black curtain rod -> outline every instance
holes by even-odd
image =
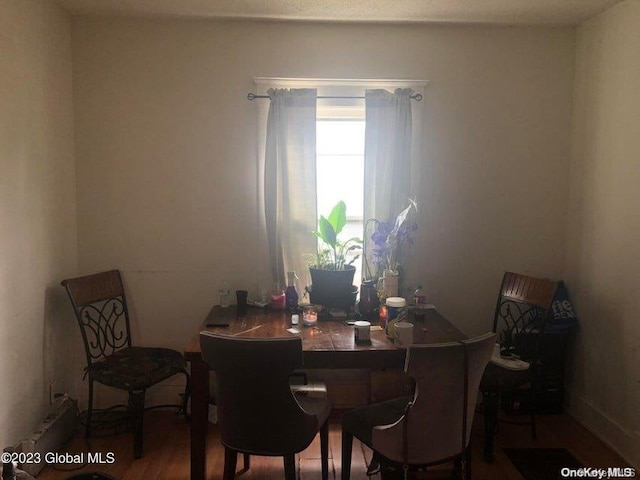
[[[364,96],[317,96],[318,99],[364,99]],[[262,99],[271,98],[267,95],[257,95],[253,93],[247,94],[247,99],[251,101],[258,99]],[[423,97],[422,94],[417,93],[417,94],[410,95],[410,98],[417,101],[421,101]]]

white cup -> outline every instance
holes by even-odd
[[[396,347],[402,348],[406,348],[413,344],[413,336],[414,324],[407,322],[399,322],[394,324],[394,343]]]
[[[366,321],[356,321],[354,325],[354,337],[356,343],[364,343],[370,341],[370,330],[371,326],[370,322]]]

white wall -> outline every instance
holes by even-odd
[[[60,279],[77,273],[77,245],[73,140],[71,55],[71,26],[69,17],[51,2],[36,0],[27,2],[1,0],[0,8],[0,333],[0,445],[6,446],[19,440],[42,419],[48,399],[48,385],[55,379],[61,391],[68,388],[67,367],[74,357],[69,352],[79,345],[68,339],[75,325],[62,288],[58,286]]]
[[[571,412],[590,429],[602,437],[636,466],[640,467],[640,323],[638,319],[640,308],[640,217],[637,212],[640,201],[640,62],[640,1],[627,0],[592,19],[578,29],[573,136],[571,205],[567,247],[567,278],[570,283],[581,324],[574,346],[575,354],[571,368]]]
[[[469,335],[489,330],[496,293],[504,269],[557,278],[564,267],[574,53],[574,30],[569,28],[520,28],[342,25],[299,23],[78,18],[73,20],[75,121],[78,189],[79,260],[82,273],[112,268],[122,269],[134,312],[134,333],[138,342],[182,349],[217,298],[217,285],[225,278],[233,288],[257,289],[254,271],[263,270],[264,260],[258,257],[256,224],[257,104],[245,100],[256,76],[336,78],[409,78],[430,80],[422,105],[424,153],[418,176],[421,230],[413,277],[424,283],[429,299]]]

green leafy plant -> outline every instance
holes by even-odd
[[[320,245],[316,254],[314,268],[330,270],[345,270],[347,266],[351,266],[360,255],[359,253],[352,256],[353,253],[362,249],[362,239],[355,237],[349,239],[343,242],[337,238],[346,224],[346,205],[344,201],[339,201],[332,210],[328,217],[320,216],[318,224],[318,230],[314,232],[317,237],[322,240],[322,245]]]

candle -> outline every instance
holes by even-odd
[[[388,314],[386,305],[381,305],[379,308],[379,317],[380,325],[384,328],[387,322]]]
[[[270,305],[271,309],[276,310],[283,310],[285,307],[285,295],[284,291],[279,292],[281,293],[273,293],[270,298]]]
[[[308,305],[304,307],[303,314],[303,324],[306,326],[316,326],[318,319],[318,308],[314,305]]]

